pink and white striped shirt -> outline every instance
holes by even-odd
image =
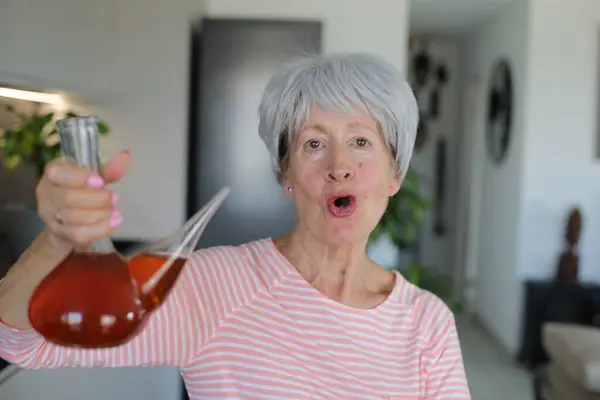
[[[382,304],[370,310],[352,308],[329,299],[306,282],[277,249],[271,239],[264,239],[241,246],[223,246],[197,251],[184,270],[173,291],[162,307],[153,314],[147,328],[128,344],[113,349],[89,350],[62,348],[46,342],[34,331],[19,331],[0,324],[0,356],[25,368],[155,366],[177,366],[181,370],[191,399],[444,399],[467,400],[470,396],[464,370],[459,342],[452,313],[437,297],[410,284],[398,274],[394,290]]]

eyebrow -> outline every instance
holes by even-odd
[[[315,130],[325,134],[331,131],[331,129],[321,124],[313,124],[306,126],[299,132],[302,132],[306,130]],[[363,123],[357,122],[352,122],[347,125],[348,128],[353,129],[359,127],[363,127],[368,129],[373,130],[372,127],[369,126]]]
[[[327,133],[331,130],[321,124],[312,124],[304,127],[300,132],[302,132],[308,130],[316,130],[322,133]]]

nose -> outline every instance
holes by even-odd
[[[334,168],[336,169],[332,169],[328,172],[327,179],[333,182],[344,182],[350,180],[353,176],[353,172],[346,168]]]
[[[351,164],[343,154],[337,154],[332,161],[331,165],[327,172],[327,179],[328,181],[341,183],[350,180],[354,177],[354,170],[351,165]]]

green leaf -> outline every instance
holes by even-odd
[[[13,156],[5,157],[4,162],[4,167],[6,171],[14,171],[21,161],[21,157],[18,155],[11,155]]]
[[[374,242],[378,240],[381,236],[383,232],[381,225],[382,224],[378,224],[373,231],[372,231],[370,236],[369,239],[370,242]]]
[[[413,222],[418,225],[421,225],[423,221],[425,213],[425,209],[421,207],[415,207],[413,210]]]
[[[105,123],[101,121],[97,123],[98,127],[98,128],[100,135],[106,136],[109,132],[110,131],[108,125]]]
[[[0,137],[0,144],[3,148],[4,153],[5,167],[8,170],[12,170],[21,162],[27,162],[35,165],[38,171],[42,171],[46,164],[60,155],[60,143],[54,122],[56,115],[55,113],[34,114],[25,116],[17,113],[15,109],[10,105],[5,105],[3,108],[21,118],[21,122],[17,125],[3,131]],[[107,135],[110,130],[108,125],[104,122],[98,122],[98,128],[100,135]],[[71,110],[65,114],[65,118],[71,118],[79,116]]]
[[[39,140],[39,133],[31,129],[24,129],[20,134],[18,138],[19,147],[19,151],[24,157],[29,157],[33,154],[35,145]]]
[[[61,145],[57,144],[56,145],[49,147],[44,147],[40,153],[40,158],[39,163],[44,166],[51,161],[58,157],[60,152],[60,146]]]
[[[19,138],[20,132],[10,129],[5,131],[4,137],[4,150],[5,156],[9,157],[18,154],[19,150]]]
[[[417,229],[413,224],[409,223],[406,223],[402,225],[401,235],[401,239],[403,243],[408,244],[412,244],[416,242],[417,236]]]
[[[45,130],[48,124],[49,124],[53,121],[54,117],[54,112],[51,112],[41,116],[41,127],[40,131]]]
[[[463,311],[464,307],[462,301],[454,295],[451,282],[446,278],[435,270],[431,268],[425,267],[416,263],[413,263],[406,268],[399,270],[408,281],[417,286],[434,294],[447,304],[447,305],[453,312],[457,314]]]
[[[422,274],[422,270],[418,265],[414,264],[412,264],[407,269],[404,276],[407,280],[415,285],[419,286],[419,285],[421,281]]]
[[[376,228],[370,237],[370,242],[377,240],[382,234],[387,234],[396,246],[403,248],[413,245],[417,240],[421,225],[424,219],[425,212],[430,206],[430,201],[420,193],[419,183],[420,179],[420,175],[413,170],[409,170],[407,173],[400,189],[396,195],[389,199],[388,205],[383,215]]]
[[[386,219],[385,224],[384,222],[383,228],[385,229],[385,233],[387,233],[391,241],[397,246],[401,246],[402,242],[402,238],[397,221],[396,221],[392,219]]]

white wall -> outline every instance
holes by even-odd
[[[558,255],[563,249],[564,222],[570,207],[578,205],[582,208],[584,227],[580,251],[580,272],[582,280],[600,280],[600,245],[600,162],[595,153],[598,146],[598,56],[600,52],[600,2],[593,0],[578,0],[567,3],[557,0],[531,0],[532,16],[530,21],[526,110],[527,114],[523,184],[520,253],[520,277],[550,279],[554,274]],[[560,41],[560,52],[556,47]]]
[[[483,162],[482,194],[475,302],[479,316],[510,352],[516,352],[520,339],[523,305],[523,281],[529,279],[549,280],[554,278],[558,256],[562,250],[565,218],[571,206],[581,206],[584,217],[584,230],[580,249],[580,280],[585,281],[600,281],[600,270],[597,265],[600,258],[600,162],[595,153],[598,146],[598,56],[600,48],[600,3],[594,0],[579,0],[568,2],[557,0],[530,0],[516,2],[471,38],[467,60],[471,78],[488,81],[491,63],[500,56],[506,56],[512,64],[515,93],[515,107],[514,136],[508,160],[501,167],[494,167],[487,160]]]
[[[293,0],[287,1],[265,0],[240,1],[236,0],[206,0],[206,15],[212,17],[243,18],[309,19],[315,19],[323,22],[323,52],[366,51],[384,56],[404,71],[406,66],[406,56],[408,41],[408,19],[409,13],[407,0],[373,0],[369,2],[361,0]]]
[[[71,0],[54,0],[51,5],[41,0],[3,0],[0,15],[0,48],[2,56],[0,60],[0,83],[17,83],[36,88],[53,88],[73,91],[82,96],[92,96],[105,88],[108,77],[107,63],[108,35],[112,30],[109,17],[111,10],[107,3],[90,0],[75,1]]]
[[[518,274],[519,267],[518,250],[521,208],[522,169],[524,125],[524,113],[528,16],[527,1],[517,1],[497,15],[469,38],[466,53],[467,82],[479,79],[486,83],[479,89],[487,91],[489,79],[493,65],[502,56],[510,62],[513,78],[515,112],[512,129],[513,133],[508,155],[503,164],[499,166],[492,164],[486,154],[481,164],[474,167],[479,169],[481,198],[481,214],[473,217],[480,219],[478,242],[478,249],[475,309],[483,322],[512,353],[516,348],[520,311],[521,287]],[[486,107],[482,107],[481,114],[473,118],[485,118]],[[483,146],[474,151],[486,152]],[[476,127],[483,125],[475,122]]]

